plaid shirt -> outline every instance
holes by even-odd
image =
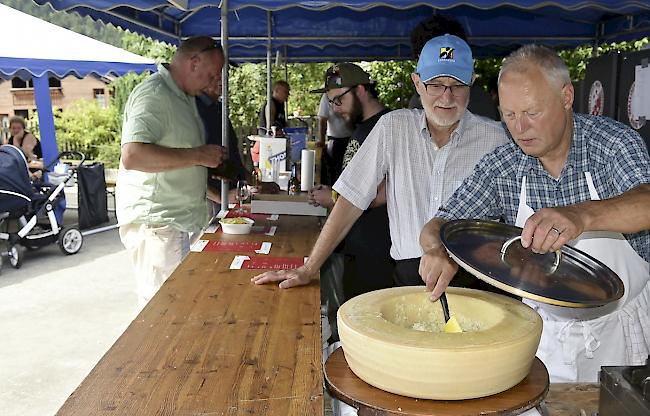
[[[545,207],[565,206],[591,200],[584,172],[590,171],[600,199],[612,198],[639,185],[650,183],[650,159],[642,138],[630,128],[609,118],[575,114],[573,125],[573,138],[568,158],[558,181],[550,176],[537,158],[525,155],[515,143],[511,142],[496,149],[481,160],[473,172],[435,215],[444,219],[477,218],[503,219],[506,223],[515,224],[518,207],[522,177],[527,176],[527,203],[535,211]],[[650,261],[650,231],[646,230],[638,233],[625,235],[633,248],[645,261]]]

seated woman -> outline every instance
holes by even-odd
[[[9,129],[11,133],[11,137],[6,142],[6,144],[11,144],[21,149],[27,157],[28,162],[34,160],[42,158],[41,144],[30,132],[26,131],[26,124],[24,118],[19,116],[15,116],[10,119],[9,125]]]

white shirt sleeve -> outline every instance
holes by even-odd
[[[366,210],[377,195],[377,188],[388,172],[389,154],[387,147],[387,129],[385,123],[380,119],[337,180],[332,188],[359,209]]]
[[[328,100],[326,92],[325,94],[324,92],[320,101],[318,115],[320,117],[329,118],[330,113],[329,112],[330,109]]]

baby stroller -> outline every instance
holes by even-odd
[[[75,254],[82,248],[83,236],[77,227],[64,227],[60,226],[65,199],[64,192],[65,183],[71,179],[74,173],[71,168],[58,185],[42,183],[31,183],[26,158],[20,149],[11,145],[2,145],[0,149],[0,241],[6,241],[7,251],[2,253],[2,257],[8,257],[12,266],[17,269],[22,265],[24,249],[36,249],[57,242],[60,249],[64,254]],[[48,171],[64,156],[81,158],[80,166],[85,162],[85,156],[79,152],[63,152],[43,170]],[[18,230],[10,230],[9,220],[18,220]],[[2,260],[0,257],[0,268]]]

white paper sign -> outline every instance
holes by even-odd
[[[631,105],[631,112],[635,119],[643,117],[650,121],[650,66],[643,67],[640,65],[635,66],[635,82]]]
[[[205,247],[208,243],[209,240],[198,239],[195,243],[191,245],[190,250],[192,252],[201,252]]]
[[[269,254],[272,244],[273,243],[267,242],[262,242],[261,248],[257,250],[255,250],[256,253],[261,254]]]
[[[204,232],[207,233],[215,233],[218,229],[220,225],[217,223],[213,223],[206,227],[206,228]]]
[[[247,256],[243,256],[239,255],[240,256],[235,256],[230,266],[231,271],[232,270],[239,270],[242,268],[244,261],[249,260],[251,259]]]

